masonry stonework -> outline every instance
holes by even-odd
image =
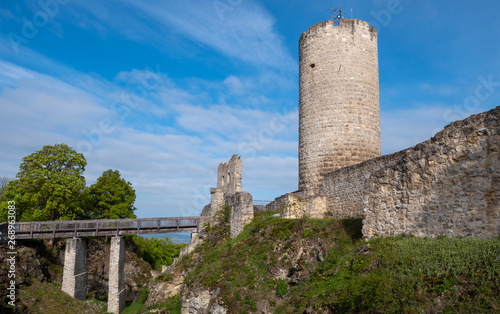
[[[227,199],[227,203],[231,209],[230,214],[230,233],[232,238],[236,237],[243,230],[244,226],[250,223],[254,216],[253,200],[251,194],[247,192],[238,192],[233,195]]]
[[[66,240],[65,258],[63,274],[62,291],[74,298],[81,300],[86,300],[86,295],[87,273],[86,267],[87,255],[87,244],[86,239],[80,238],[70,238]]]
[[[242,192],[241,182],[242,166],[242,162],[240,158],[237,154],[234,154],[228,162],[221,163],[218,168],[217,188],[221,190],[225,195],[230,196],[238,192]]]
[[[326,173],[379,156],[381,151],[380,144],[379,95],[377,37],[377,31],[366,22],[353,19],[341,19],[337,27],[332,19],[313,26],[300,36],[299,45],[299,190],[305,191],[310,195],[317,194],[322,177]]]
[[[231,237],[236,236],[251,219],[255,210],[280,211],[282,218],[363,217],[362,233],[367,238],[405,233],[420,236],[455,236],[494,237],[500,235],[500,107],[452,123],[429,140],[396,153],[380,157],[380,137],[377,44],[377,33],[367,22],[341,18],[337,27],[333,21],[326,21],[310,28],[301,36],[299,44],[300,91],[299,102],[299,190],[279,197],[266,206],[251,206],[251,195],[241,192],[241,161],[235,154],[229,162],[219,165],[218,185],[212,192],[212,204],[206,206],[202,214],[213,215],[222,202],[231,208]]]
[[[225,205],[228,205],[230,209],[230,235],[234,238],[242,231],[244,226],[252,220],[254,215],[254,210],[252,196],[247,192],[243,192],[241,185],[242,162],[239,156],[235,153],[228,162],[221,163],[218,168],[217,184],[217,188],[211,188],[211,203],[205,206],[200,217],[200,223],[202,228],[208,221],[211,224],[217,223],[214,218],[217,211],[222,210]]]
[[[113,313],[119,313],[125,308],[125,296],[126,296],[124,276],[125,256],[125,241],[122,236],[111,237],[111,240],[109,269],[108,298],[108,312]]]
[[[382,166],[378,170],[371,172],[369,178],[362,184],[364,208],[363,235],[368,238],[375,236],[406,233],[422,236],[431,236],[440,235],[451,236],[494,237],[500,235],[500,106],[494,109],[451,124],[432,138],[409,149],[374,160]]]

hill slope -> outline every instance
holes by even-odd
[[[263,312],[267,313],[368,312],[413,312],[422,310],[426,312],[485,312],[500,311],[500,239],[446,238],[425,239],[404,236],[375,239],[365,242],[361,237],[361,219],[336,220],[332,219],[315,219],[285,220],[268,214],[257,217],[236,239],[228,239],[228,224],[209,229],[207,240],[190,255],[184,257],[170,273],[161,277],[165,281],[176,280],[176,274],[190,272],[185,278],[181,298],[172,300],[182,304],[183,310],[237,313]]]

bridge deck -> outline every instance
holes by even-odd
[[[123,235],[142,234],[151,234],[181,232],[198,232],[199,217],[171,217],[167,218],[150,218],[128,219],[85,220],[63,221],[47,221],[15,222],[15,239],[21,239],[50,238],[59,238],[97,236]],[[1,237],[6,237],[8,230],[8,224],[3,222],[0,226]]]

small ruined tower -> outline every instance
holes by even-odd
[[[299,42],[299,189],[309,195],[317,195],[323,174],[379,156],[381,152],[380,137],[379,93],[377,31],[366,22],[354,19],[340,19],[337,27],[332,19],[315,25],[301,35]]]

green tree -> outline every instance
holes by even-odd
[[[109,169],[100,176],[95,184],[91,185],[86,192],[87,204],[86,214],[88,218],[95,219],[107,219],[130,218],[134,218],[136,217],[134,213],[135,209],[134,203],[136,198],[136,195],[131,183],[122,178],[119,171]]]
[[[172,241],[170,237],[158,238],[155,237],[147,238],[140,236],[132,236],[132,239],[136,245],[139,249],[141,253],[142,258],[146,261],[151,265],[153,269],[157,270],[161,270],[162,264],[167,266],[173,263],[174,258],[178,257],[181,249],[187,245],[183,243],[176,244]]]
[[[3,222],[7,219],[7,201],[15,201],[17,213],[17,221],[71,220],[81,215],[83,211],[81,206],[82,194],[85,188],[85,179],[82,174],[87,164],[83,154],[77,152],[65,144],[46,145],[40,150],[23,158],[19,171],[16,176],[16,180],[10,181],[6,187],[4,196],[0,206],[0,217]]]
[[[2,177],[0,177],[0,201],[2,201],[5,193],[6,188],[9,182],[13,180],[12,179],[8,177],[4,176]]]

